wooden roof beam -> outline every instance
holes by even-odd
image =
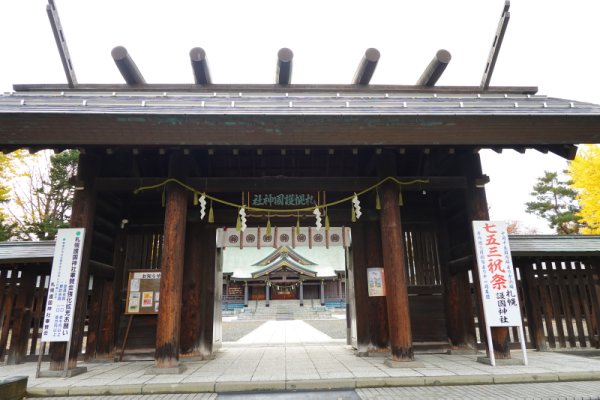
[[[277,85],[289,85],[291,82],[292,68],[293,52],[288,48],[281,48],[278,52],[277,68],[275,81]]]
[[[64,34],[54,0],[48,0],[48,4],[46,8],[47,13],[55,39],[56,43],[67,80],[69,88],[74,88],[77,84],[77,80],[68,49]]]
[[[111,54],[116,65],[128,85],[143,85],[147,83],[129,54],[126,48],[122,46],[118,46],[112,49]]]
[[[561,145],[557,146],[551,146],[547,149],[551,152],[561,157],[571,161],[575,159],[578,149],[579,148],[575,145]]]
[[[373,75],[377,65],[380,57],[380,53],[377,49],[373,48],[368,48],[365,52],[364,56],[361,60],[353,79],[352,84],[357,85],[368,85]]]
[[[510,1],[506,0],[497,29],[490,51],[480,86],[482,90],[487,90],[489,87],[494,68],[495,66],[503,39],[510,17],[509,9],[510,5]]]
[[[449,63],[451,59],[451,53],[444,49],[439,49],[436,53],[432,60],[425,70],[421,76],[417,81],[416,85],[421,86],[425,86],[430,87],[434,86],[443,73]]]
[[[195,47],[191,49],[189,54],[194,76],[195,83],[201,85],[208,85],[212,84],[212,83],[209,71],[207,59],[205,51],[199,47]]]

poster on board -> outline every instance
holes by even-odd
[[[385,277],[383,268],[367,268],[367,273],[368,293],[369,297],[378,297],[386,295],[385,288]]]
[[[130,270],[128,281],[125,314],[130,315],[157,314],[159,306],[160,280],[161,274],[160,270],[148,270]]]

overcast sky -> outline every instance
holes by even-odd
[[[349,83],[366,48],[375,47],[382,53],[372,84],[414,84],[437,50],[443,48],[451,52],[452,60],[437,85],[479,85],[504,2],[500,0],[339,1],[335,0],[271,1],[102,0],[56,0],[79,83],[123,83],[109,53],[117,45],[126,46],[148,83],[193,83],[188,53],[192,47],[201,46],[207,51],[213,83],[273,83],[277,50],[287,46],[294,51],[293,83]],[[597,70],[600,59],[597,43],[600,38],[600,0],[512,0],[508,28],[491,84],[513,86],[538,86],[540,94],[600,104],[600,75]],[[0,91],[10,91],[14,83],[66,83],[45,9],[48,0],[0,0]],[[484,170],[492,179],[486,190],[492,219],[521,221],[524,226],[535,226],[542,232],[549,232],[544,223],[524,213],[532,186],[545,169],[556,171],[567,167],[560,157],[529,150],[524,156],[509,150],[501,154],[482,152]]]

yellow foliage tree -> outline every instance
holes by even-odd
[[[578,191],[577,197],[581,208],[580,213],[581,221],[586,226],[579,231],[584,234],[600,234],[600,145],[583,145],[579,150],[577,156],[570,164],[569,173],[573,182],[572,187]]]

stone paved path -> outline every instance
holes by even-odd
[[[369,388],[355,390],[362,400],[399,400],[418,399],[422,400],[443,399],[542,399],[600,399],[600,381],[586,381],[584,382],[559,382],[520,384],[455,386],[420,387]]]
[[[303,343],[326,342],[332,341],[331,337],[320,331],[303,321],[299,320],[291,320],[289,321],[267,321],[242,338],[235,342],[239,344],[250,344],[265,343],[272,344]]]

